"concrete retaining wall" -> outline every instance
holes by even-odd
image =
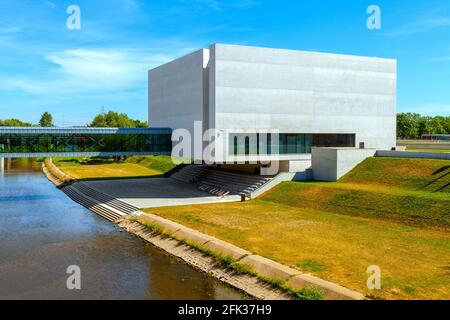
[[[450,141],[437,141],[417,140],[398,140],[397,143],[398,146],[404,146],[409,148],[424,149],[441,149],[446,150],[446,149],[450,150]]]
[[[175,239],[187,241],[189,243],[199,245],[214,251],[215,254],[232,257],[238,260],[237,263],[248,267],[259,276],[271,279],[280,279],[288,282],[291,287],[296,290],[300,290],[306,286],[311,285],[319,288],[323,291],[325,299],[354,300],[361,300],[365,298],[362,294],[316,277],[302,272],[261,256],[252,253],[241,248],[177,223],[152,214],[148,213],[137,218],[141,222],[146,222],[158,227]]]
[[[417,152],[395,151],[377,151],[376,154],[377,157],[385,157],[406,158],[416,158],[433,159],[437,159],[450,160],[450,153],[444,153],[422,152]]]
[[[375,149],[338,148],[312,148],[312,162],[313,176],[314,180],[323,181],[336,181],[354,168],[354,167],[367,158],[375,155],[376,151]]]

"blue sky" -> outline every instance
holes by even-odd
[[[70,0],[0,0],[0,118],[14,117],[37,123],[42,112],[47,111],[53,113],[57,125],[83,125],[103,109],[124,112],[135,118],[147,119],[147,70],[172,59],[213,43],[227,43],[394,58],[398,59],[398,112],[408,111],[431,115],[450,115],[450,1],[362,0],[267,1],[253,0],[180,0],[176,1],[148,0]],[[366,28],[367,7],[374,4],[381,8],[382,30],[370,30]],[[67,7],[74,4],[81,8],[81,30],[67,30]]]

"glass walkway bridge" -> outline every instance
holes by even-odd
[[[143,155],[170,155],[172,148],[171,134],[173,130],[166,128],[88,128],[82,127],[78,128],[52,128],[30,127],[0,127],[0,158],[28,158],[54,156],[120,156]]]

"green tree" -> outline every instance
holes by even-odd
[[[446,129],[446,118],[442,116],[435,116],[432,120],[433,133],[436,134],[444,134],[448,133]]]
[[[401,113],[397,115],[397,137],[400,138],[405,138],[406,136],[407,129],[408,125],[407,117],[405,113]]]
[[[450,134],[450,116],[447,116],[445,120],[445,132],[446,134]]]
[[[148,124],[148,122],[146,121],[135,120],[134,119],[136,128],[145,128],[149,127]]]
[[[116,127],[125,128],[148,127],[147,122],[145,121],[136,120],[129,118],[127,114],[110,111],[105,114],[101,114],[97,115],[94,119],[88,126],[91,127]]]
[[[450,134],[450,116],[434,116],[436,117],[423,116],[419,114],[413,113],[401,113],[397,115],[397,134],[398,138],[420,139],[422,134]]]
[[[433,118],[428,116],[422,116],[424,117],[420,117],[418,121],[418,132],[420,138],[423,134],[432,134],[433,132],[433,127],[432,122]]]
[[[419,121],[421,117],[419,114],[411,113],[402,113],[397,116],[397,134],[399,138],[415,139],[419,138]]]
[[[30,127],[33,125],[30,123],[24,122],[20,120],[16,119],[12,118],[14,119],[10,119],[0,120],[0,126],[3,127]]]
[[[46,112],[44,114],[43,113],[39,122],[39,125],[42,127],[54,127],[53,122],[53,117],[50,113]]]
[[[105,117],[103,114],[100,114],[96,116],[95,117],[89,126],[92,127],[108,127]]]

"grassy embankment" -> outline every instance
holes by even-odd
[[[291,182],[282,184],[259,199],[243,203],[231,203],[148,209],[148,211],[181,223],[282,263],[292,266],[359,291],[373,298],[398,299],[441,299],[450,297],[450,162],[442,160],[369,158],[337,183],[311,183]],[[369,265],[379,265],[382,271],[382,290],[371,291],[366,288],[366,270]]]
[[[79,180],[106,179],[129,178],[139,178],[159,176],[170,170],[175,166],[169,156],[135,156],[128,157],[120,162],[116,162],[111,158],[82,158],[78,157],[64,158],[54,158],[53,161],[57,166],[67,174]]]

